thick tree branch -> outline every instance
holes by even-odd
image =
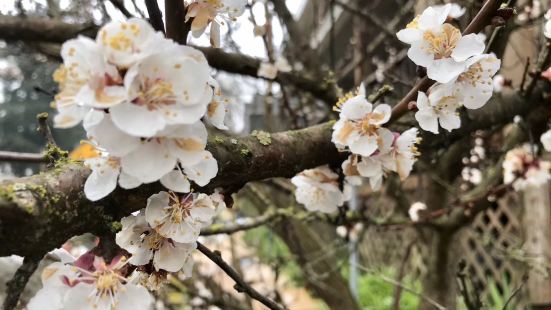
[[[109,223],[144,207],[147,197],[163,189],[159,184],[149,184],[133,190],[118,189],[108,197],[95,203],[86,199],[83,194],[83,186],[90,171],[80,163],[67,161],[58,161],[55,169],[33,176],[0,182],[0,256],[15,254],[25,256],[39,252],[45,252],[58,246],[72,236],[95,231]],[[219,173],[203,191],[209,191],[216,187],[221,187],[230,191],[238,189],[247,182],[274,177],[290,177],[303,170],[331,162],[337,163],[342,157],[331,142],[331,122],[301,130],[270,134],[269,145],[263,145],[253,136],[234,139],[213,135],[207,147],[219,162]]]
[[[100,27],[92,24],[71,24],[59,21],[36,18],[23,18],[0,15],[0,39],[11,41],[22,41],[62,43],[67,40],[75,37],[79,34],[94,37]],[[204,53],[210,65],[214,68],[232,73],[258,77],[258,70],[262,61],[259,59],[241,54],[224,52],[220,49],[204,47],[196,47]],[[280,83],[292,85],[310,93],[317,98],[324,101],[329,105],[333,105],[338,99],[335,89],[330,85],[324,84],[302,72],[279,72],[275,80]],[[183,18],[185,14],[181,13],[177,16],[167,16],[167,36],[179,42],[185,40],[181,34],[182,24],[172,24],[169,32],[168,24],[169,20]],[[155,19],[154,28],[160,27],[159,22],[160,15],[150,15],[150,18]],[[176,34],[170,34],[176,30],[180,31]]]

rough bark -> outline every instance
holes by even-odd
[[[72,236],[112,228],[110,223],[131,212],[144,208],[147,197],[163,189],[158,183],[145,185],[133,190],[118,189],[108,197],[97,202],[88,201],[83,194],[83,185],[90,171],[80,163],[72,162],[58,162],[56,168],[34,176],[7,181],[0,183],[0,256],[15,254],[26,256],[45,252],[59,245]],[[305,169],[314,167],[330,162],[338,162],[341,156],[331,142],[331,122],[301,130],[271,134],[267,139],[260,139],[254,136],[240,138],[212,135],[207,147],[219,162],[219,173],[204,190],[208,191],[220,186],[231,192],[248,182],[277,176],[290,177]]]

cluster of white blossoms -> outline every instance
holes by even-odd
[[[396,172],[402,180],[408,177],[419,154],[416,146],[420,141],[417,128],[412,128],[402,133],[393,132],[382,126],[390,120],[391,114],[391,107],[386,104],[380,104],[374,107],[366,98],[364,86],[362,84],[356,94],[348,94],[337,103],[336,109],[340,112],[339,119],[333,127],[332,141],[339,150],[352,152],[347,160],[343,162],[342,169],[348,183],[353,184],[359,184],[362,177],[368,178],[373,190],[377,190],[381,187],[384,176],[390,172]]]
[[[393,132],[382,126],[390,120],[391,114],[391,107],[386,104],[380,104],[374,107],[372,103],[367,100],[364,86],[362,83],[357,92],[348,94],[339,100],[335,108],[339,113],[339,118],[333,127],[332,141],[340,151],[350,151],[350,156],[342,163],[342,168],[345,179],[341,191],[338,175],[325,166],[303,171],[292,179],[293,184],[297,187],[295,194],[297,201],[305,205],[308,210],[330,213],[336,211],[338,207],[350,198],[349,187],[362,184],[362,178],[368,178],[373,190],[377,190],[381,187],[384,176],[391,172],[396,172],[402,180],[408,177],[419,154],[416,146],[420,141],[417,128],[412,128],[402,133]]]
[[[485,36],[481,34],[474,34],[462,35],[459,29],[445,21],[457,10],[450,4],[437,7],[429,7],[397,34],[398,39],[410,45],[407,56],[417,65],[426,68],[428,78],[438,82],[428,90],[428,94],[418,92],[417,105],[418,111],[415,116],[421,128],[437,134],[440,126],[449,131],[460,127],[459,108],[475,109],[482,108],[491,97],[493,92],[493,77],[500,68],[501,62],[494,54],[484,54],[485,44]]]
[[[535,157],[534,153],[536,152],[535,147],[529,144],[524,145],[513,149],[507,152],[503,164],[503,178],[504,184],[511,184],[516,191],[520,191],[530,187],[538,187],[548,182],[551,178],[551,162],[542,160]]]
[[[190,277],[193,265],[192,252],[197,246],[196,242],[202,228],[211,224],[213,219],[221,210],[225,209],[225,204],[221,195],[217,193],[210,195],[199,193],[190,193],[182,197],[172,192],[162,192],[149,197],[145,210],[141,210],[138,214],[126,217],[121,220],[122,229],[116,236],[116,243],[132,255],[128,261],[131,265],[140,266],[152,265],[155,271],[178,272],[182,270],[185,276]]]
[[[187,8],[187,13],[185,17],[186,22],[192,18],[191,27],[192,35],[195,37],[199,37],[205,30],[209,24],[211,25],[210,30],[210,42],[215,47],[220,47],[220,25],[224,23],[224,19],[234,19],[243,14],[247,1],[245,0],[190,0],[192,1],[185,0],[184,2]]]
[[[92,171],[85,185],[85,195],[91,200],[96,201],[106,196],[118,186],[128,189],[160,180],[165,187],[175,192],[190,192],[190,180],[203,187],[217,174],[218,166],[211,153],[205,150],[207,142],[207,130],[202,120],[222,129],[227,129],[223,122],[228,109],[227,102],[221,99],[218,84],[210,75],[210,68],[203,54],[194,48],[177,44],[152,28],[145,20],[130,19],[122,22],[114,21],[101,28],[95,41],[82,36],[65,42],[62,47],[63,64],[54,74],[54,78],[59,84],[60,91],[53,104],[59,113],[55,116],[54,123],[56,127],[64,128],[74,126],[82,122],[88,137],[99,151],[99,156],[85,161]]]
[[[128,277],[127,262],[125,256],[117,256],[108,264],[101,258],[90,253],[86,253],[78,258],[63,259],[48,266],[43,270],[42,277],[43,286],[31,300],[27,306],[28,310],[45,310],[81,309],[110,310],[114,309],[121,310],[150,310],[154,301],[147,289],[137,283],[136,271]]]

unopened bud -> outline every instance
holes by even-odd
[[[509,20],[512,16],[516,14],[516,12],[514,8],[508,7],[501,7],[503,8],[499,8],[496,14],[497,16],[502,17],[505,21]]]

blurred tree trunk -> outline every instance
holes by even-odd
[[[306,287],[316,297],[324,301],[330,309],[342,309],[351,310],[360,309],[349,288],[346,279],[341,275],[340,270],[341,260],[346,260],[347,247],[345,242],[336,235],[335,227],[319,220],[307,221],[287,217],[269,226],[286,244],[290,251],[295,257],[296,262],[301,268]],[[295,204],[293,194],[268,185],[256,183],[250,188],[246,188],[247,198],[253,202],[260,213],[265,212],[271,205],[280,208]],[[269,196],[270,203],[265,203]]]

